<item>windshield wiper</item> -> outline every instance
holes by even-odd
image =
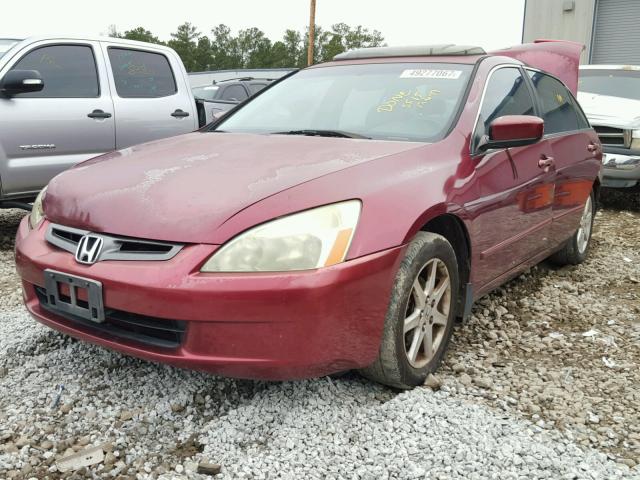
[[[301,130],[295,130],[279,132],[273,132],[273,134],[290,135],[320,136],[323,137],[351,138],[356,139],[370,139],[372,138],[355,133],[337,130],[330,130],[308,129],[303,129]]]

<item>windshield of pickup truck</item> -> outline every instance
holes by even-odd
[[[596,70],[581,70],[579,76],[578,90],[584,92],[592,93],[609,96],[640,100],[640,70],[604,69]]]
[[[435,63],[376,63],[371,64],[343,65],[320,67],[303,70],[269,88],[218,124],[215,129],[219,131],[267,134],[292,134],[408,141],[433,142],[444,138],[454,120],[472,70],[472,65]]]
[[[0,58],[14,45],[20,40],[10,39],[0,39]]]

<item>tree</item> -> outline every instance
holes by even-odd
[[[195,58],[197,46],[196,41],[200,36],[200,34],[195,26],[188,22],[185,22],[178,27],[176,32],[171,34],[172,39],[166,44],[175,50],[182,60],[187,71],[194,71],[197,67]]]
[[[230,28],[223,23],[212,29],[211,49],[213,60],[213,68],[218,70],[225,69],[233,69],[242,67],[242,59],[239,51],[237,39],[232,36]]]
[[[153,35],[151,31],[147,30],[143,27],[139,27],[129,30],[128,30],[123,33],[118,32],[115,25],[110,25],[108,28],[108,36],[116,38],[120,38],[158,44],[165,44],[159,38]]]
[[[214,68],[213,58],[212,47],[210,39],[206,36],[201,36],[198,40],[197,46],[196,46],[194,54],[194,71],[206,71],[210,70]]]
[[[241,65],[245,68],[266,68],[270,66],[272,62],[271,53],[271,42],[262,31],[254,27],[239,31],[237,39],[238,52],[241,59]]]
[[[213,28],[210,36],[202,35],[193,24],[186,22],[179,26],[166,44],[176,51],[189,72],[196,71],[250,68],[301,68],[307,65],[307,56],[308,32],[301,32],[290,29],[286,30],[281,40],[273,42],[257,27],[240,30],[235,37],[228,26],[221,24]],[[334,56],[349,49],[384,45],[384,38],[378,30],[371,31],[361,26],[351,27],[343,23],[337,23],[328,31],[317,25],[315,35],[314,63],[331,60]],[[107,34],[112,37],[123,38],[159,44],[165,44],[150,31],[141,26],[119,33],[115,25],[109,25]]]
[[[332,24],[331,38],[325,41],[320,58],[323,61],[331,60],[337,54],[353,49],[360,48],[375,47],[384,45],[384,38],[380,31],[375,30],[371,31],[359,25],[353,28],[344,23]]]
[[[147,30],[142,27],[137,27],[137,28],[130,30],[125,31],[121,38],[146,42],[157,44],[165,44],[160,39]]]

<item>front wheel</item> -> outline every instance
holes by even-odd
[[[590,245],[595,213],[595,208],[594,193],[592,191],[586,201],[582,213],[579,226],[577,230],[561,249],[549,258],[558,265],[576,265],[582,263],[586,259]]]
[[[398,388],[406,389],[422,384],[428,375],[437,369],[443,357],[451,336],[456,313],[455,308],[459,287],[458,265],[452,246],[443,236],[428,232],[420,232],[409,245],[396,277],[386,318],[378,357],[374,363],[361,371],[364,376],[378,382]]]

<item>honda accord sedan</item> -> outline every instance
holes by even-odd
[[[41,194],[17,232],[16,259],[28,311],[41,323],[77,338],[141,358],[238,378],[297,379],[356,369],[369,378],[399,389],[421,384],[441,363],[456,320],[469,316],[473,301],[548,256],[560,264],[579,264],[588,255],[601,161],[601,146],[574,97],[581,45],[546,41],[488,53],[480,48],[450,45],[362,49],[339,55],[332,61],[290,74],[201,131],[110,153],[85,162],[56,177]]]

